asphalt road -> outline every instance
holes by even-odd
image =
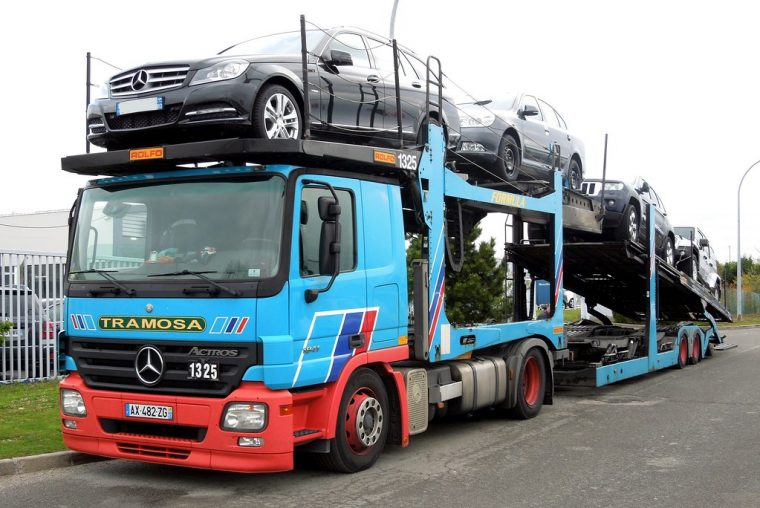
[[[409,449],[388,448],[373,469],[356,475],[337,475],[302,467],[291,473],[251,476],[193,470],[122,461],[108,461],[43,472],[0,478],[0,505],[6,508],[37,506],[189,506],[193,507],[246,506],[345,506],[406,505],[443,507],[530,506],[760,506],[760,328],[728,331],[728,340],[739,345],[682,371],[669,370],[601,389],[565,389],[559,392],[554,405],[545,407],[538,417],[529,421],[507,420],[491,415],[434,424],[427,433],[413,437]]]

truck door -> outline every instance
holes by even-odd
[[[357,226],[363,223],[362,201],[359,181],[337,177],[305,175],[298,178],[295,193],[289,281],[290,301],[290,331],[294,344],[294,359],[297,363],[292,386],[329,382],[336,379],[349,359],[362,345],[359,336],[367,313],[366,278],[363,249],[364,235],[363,229]],[[305,297],[306,289],[325,289],[331,276],[319,274],[320,239],[323,223],[318,210],[319,197],[332,197],[331,193],[324,185],[314,184],[303,185],[304,179],[329,184],[336,190],[341,210],[338,222],[340,226],[340,272],[329,290],[319,294],[315,301],[308,303]]]
[[[372,68],[363,37],[357,33],[344,32],[335,36],[322,53],[322,63],[319,70],[322,104],[320,115],[322,121],[331,125],[337,131],[357,135],[359,131],[365,131],[371,128],[382,129],[382,119],[380,110],[384,95],[383,82],[377,70]],[[335,65],[328,63],[332,57],[334,50],[350,56],[352,65]]]

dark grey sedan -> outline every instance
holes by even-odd
[[[399,113],[396,106],[393,51],[388,39],[357,29],[338,28],[325,31],[307,30],[310,118],[303,119],[304,102],[300,32],[281,33],[253,39],[228,48],[212,58],[147,64],[114,75],[101,91],[101,96],[89,105],[87,113],[89,140],[94,144],[111,149],[233,136],[275,139],[296,139],[301,137],[307,120],[315,137],[347,139],[372,142],[396,138]],[[414,143],[422,139],[421,128],[426,122],[425,92],[426,64],[411,51],[402,48],[399,55],[402,134],[407,142]],[[453,150],[458,137],[459,123],[455,106],[444,98],[442,112],[437,111],[437,94],[431,89],[430,117],[443,124]]]
[[[546,102],[530,94],[508,94],[501,99],[494,101],[482,101],[461,106],[460,120],[461,126],[461,136],[457,150],[457,164],[478,179],[497,181],[516,181],[519,177],[549,180],[554,169],[561,169],[565,186],[578,189],[583,179],[584,157],[584,147],[582,142],[570,134],[562,116]]]

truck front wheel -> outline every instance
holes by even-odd
[[[385,446],[390,420],[388,398],[384,383],[378,374],[367,368],[360,368],[353,373],[346,385],[341,399],[335,436],[330,443],[330,452],[319,457],[324,468],[342,473],[352,473],[367,469],[373,465]]]
[[[519,384],[517,388],[517,402],[515,406],[511,411],[513,416],[520,419],[527,419],[535,417],[540,411],[542,407],[545,389],[546,368],[543,356],[537,347],[529,350],[525,357],[523,358],[520,373]]]

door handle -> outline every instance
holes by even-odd
[[[420,82],[418,81],[412,81],[412,86],[416,88],[421,88],[422,86]]]
[[[354,349],[363,347],[364,343],[364,335],[360,333],[360,334],[353,335],[349,337],[349,348]]]
[[[370,83],[379,83],[380,81],[380,79],[378,75],[370,75],[365,79]]]
[[[568,139],[566,140],[571,141],[571,137],[568,133],[567,138]]]
[[[545,134],[548,135],[550,134],[550,132],[549,128],[545,127]]]

